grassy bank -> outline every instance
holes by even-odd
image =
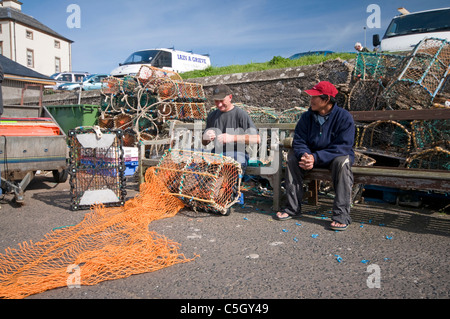
[[[356,57],[356,54],[350,53],[335,53],[331,54],[327,54],[326,56],[320,55],[305,56],[298,59],[292,60],[278,56],[267,62],[261,63],[252,63],[244,65],[234,65],[222,67],[208,67],[207,69],[188,72],[180,74],[183,79],[195,78],[236,73],[243,73],[268,70],[271,69],[277,69],[302,66],[303,65],[307,65],[318,64],[328,60],[339,58],[346,60],[352,59]]]

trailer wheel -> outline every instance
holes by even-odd
[[[68,170],[66,169],[61,170],[63,171],[54,170],[52,171],[53,175],[53,177],[56,183],[63,183],[67,181],[68,175]]]

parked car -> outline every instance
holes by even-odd
[[[60,72],[54,74],[50,76],[52,79],[56,80],[56,84],[54,85],[50,85],[44,87],[47,89],[52,89],[56,90],[61,84],[67,83],[71,83],[82,82],[85,77],[90,74],[87,72]]]
[[[159,48],[157,49],[152,49],[136,51],[129,56],[124,62],[119,64],[119,66],[111,71],[111,75],[115,77],[123,77],[128,75],[135,76],[143,65],[147,65],[166,70],[173,71],[177,73],[181,73],[196,70],[202,70],[211,66],[210,57],[204,54],[195,54],[191,52],[174,50],[174,49]]]
[[[109,76],[108,74],[92,74],[87,76],[86,76],[82,82],[80,83],[65,83],[58,86],[58,90],[79,90],[81,85],[82,91],[101,89],[103,84],[103,86],[108,85],[106,84],[101,81]]]
[[[381,41],[379,34],[373,35],[373,46],[376,47],[380,45],[380,51],[385,52],[407,52],[413,50],[419,42],[426,38],[433,38],[444,39],[450,42],[450,7],[416,12],[410,12],[404,8],[397,9],[402,14],[393,17]]]

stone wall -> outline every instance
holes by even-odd
[[[346,61],[336,59],[316,65],[301,66],[301,67],[272,70],[246,73],[240,73],[228,75],[223,75],[185,80],[188,82],[193,82],[202,84],[206,95],[210,97],[214,87],[220,84],[225,84],[229,86],[233,93],[233,101],[242,103],[253,106],[270,107],[280,111],[300,106],[304,108],[308,106],[309,97],[302,91],[312,88],[317,82],[325,80],[332,82],[339,87],[346,84],[350,79],[352,69],[352,65]],[[213,105],[213,101],[209,98],[208,102],[208,106]]]

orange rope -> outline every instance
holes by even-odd
[[[0,254],[0,298],[21,298],[55,288],[67,286],[76,274],[80,285],[94,285],[103,281],[124,278],[131,275],[154,271],[179,263],[193,261],[178,252],[179,244],[148,230],[149,224],[155,220],[172,217],[184,206],[183,202],[174,196],[162,195],[169,190],[154,173],[154,168],[149,168],[146,174],[146,182],[142,184],[138,195],[125,203],[124,207],[107,208],[96,204],[80,223],[74,226],[55,230],[45,236],[42,241],[35,243],[29,241],[19,245],[19,249],[7,248],[5,254]],[[78,269],[78,273],[73,273],[74,265]]]

